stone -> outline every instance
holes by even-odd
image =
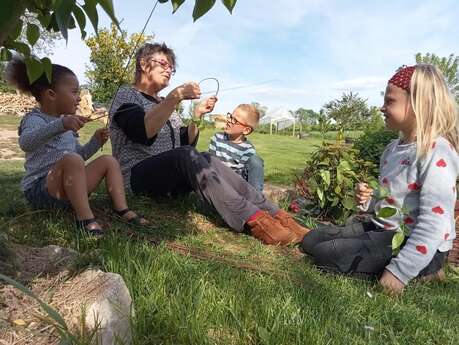
[[[86,316],[86,327],[93,329],[99,326],[98,337],[99,344],[104,345],[110,345],[121,341],[122,344],[131,344],[130,320],[132,301],[129,291],[125,283],[119,274],[90,270],[83,273],[97,286],[98,292],[94,297],[90,303],[87,303]]]

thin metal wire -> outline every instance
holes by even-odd
[[[198,85],[201,85],[201,83],[207,80],[214,80],[216,82],[217,86],[217,88],[214,94],[215,97],[217,97],[220,89],[220,84],[217,78],[213,77],[207,77],[209,78],[205,78],[198,82]],[[205,93],[201,93],[204,94],[210,94],[214,92],[207,92]]]
[[[214,94],[216,97],[219,93],[223,92],[236,90],[240,89],[249,88],[260,85],[268,84],[273,82],[277,80],[270,80],[262,82],[244,85],[233,87],[222,89],[220,89],[220,85],[217,78],[209,77],[210,78],[205,78],[198,83],[198,84],[205,80],[210,79],[215,80],[217,83],[217,90],[215,91],[204,92],[200,94],[202,95],[209,94]],[[132,105],[134,106],[127,107],[121,110],[117,110],[117,113],[122,113],[128,111],[130,111],[139,107],[139,105]],[[107,114],[105,114],[89,120],[90,121],[96,120],[102,118],[106,116],[110,116],[108,112]]]

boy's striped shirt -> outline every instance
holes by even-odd
[[[245,141],[241,143],[234,143],[230,141],[226,133],[216,133],[211,139],[209,147],[209,152],[213,155],[217,157],[226,165],[232,169],[238,174],[242,175],[244,166],[250,157],[256,153],[254,146],[250,142],[249,140],[245,139]]]

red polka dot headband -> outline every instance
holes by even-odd
[[[409,67],[404,67],[397,71],[388,82],[405,90],[409,92],[410,90],[410,84],[412,76],[415,70],[415,66],[407,66]]]

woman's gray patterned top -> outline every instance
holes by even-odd
[[[142,95],[142,93],[131,86],[121,88],[114,99],[110,114],[110,134],[113,156],[117,159],[120,164],[126,191],[131,191],[130,181],[131,169],[140,162],[152,156],[180,147],[180,127],[184,125],[178,114],[174,111],[168,120],[158,133],[152,145],[147,145],[130,140],[113,119],[119,108],[124,104],[134,104],[138,105],[147,112],[158,103]]]
[[[64,129],[62,118],[48,115],[42,112],[38,109],[34,109],[23,117],[18,130],[20,147],[25,153],[25,175],[21,182],[21,190],[25,191],[31,188],[36,180],[46,175],[54,165],[58,161],[66,154],[71,153],[77,153],[85,160],[89,159],[100,148],[100,144],[97,139],[93,136],[89,142],[83,146],[79,144],[76,134],[72,131]]]

